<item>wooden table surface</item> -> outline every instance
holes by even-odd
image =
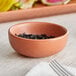
[[[54,58],[58,60],[61,64],[69,66],[74,67],[76,68],[76,13],[73,13],[71,14],[60,15],[56,16],[48,17],[33,19],[21,21],[10,22],[6,23],[1,23],[0,26],[0,76],[24,76],[31,68],[37,64],[42,61],[46,61],[48,62],[52,59]],[[63,26],[64,26],[68,29],[70,33],[69,32],[69,37],[66,47],[60,52],[59,53],[49,57],[41,58],[28,58],[20,55],[15,52],[11,47],[8,40],[8,31],[9,27],[15,24],[23,22],[35,22],[33,21],[38,22],[36,21],[45,22],[51,22],[55,23],[60,24]]]

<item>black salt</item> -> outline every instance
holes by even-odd
[[[16,35],[18,34],[14,34],[19,37],[30,39],[46,39],[55,38],[55,36],[49,35],[51,36],[47,36],[46,34],[35,35],[37,34],[29,34],[24,33],[20,34]]]

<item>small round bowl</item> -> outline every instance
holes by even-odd
[[[56,53],[57,53],[63,49],[67,41],[68,37],[68,33],[67,29],[62,26],[56,24],[43,22],[24,22],[26,23],[17,24],[11,27],[8,32],[9,34],[9,40],[12,47],[19,53],[26,56],[33,57],[43,57],[50,56]],[[51,35],[55,36],[55,38],[45,39],[29,39],[17,37],[15,34],[19,34],[24,33],[24,32],[28,34],[45,34],[49,36],[50,35]]]

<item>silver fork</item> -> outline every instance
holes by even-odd
[[[72,74],[64,68],[62,67],[60,63],[58,63],[55,59],[53,60],[52,60],[49,64],[51,68],[55,71],[58,76],[75,76]]]

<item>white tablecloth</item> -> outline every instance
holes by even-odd
[[[49,59],[55,58],[62,64],[67,65],[65,66],[69,66],[76,67],[76,13],[71,13],[73,14],[68,14],[55,16],[40,18],[27,20],[19,21],[4,23],[0,23],[0,76],[24,76],[31,68],[37,64],[42,61],[46,61],[48,62],[51,60]],[[15,52],[11,47],[8,40],[8,31],[9,27],[15,24],[23,22],[39,22],[37,21],[44,22],[51,22],[59,24],[61,24],[61,25],[66,27],[70,32],[69,39],[67,44],[65,48],[59,53],[55,55],[49,57],[41,58],[28,58],[20,55]]]

